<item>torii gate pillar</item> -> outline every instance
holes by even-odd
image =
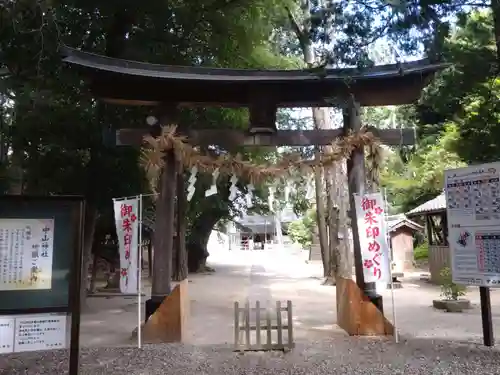
[[[353,239],[353,248],[356,282],[358,286],[375,306],[383,313],[383,303],[382,296],[378,295],[376,291],[376,282],[365,283],[363,271],[362,256],[354,198],[354,194],[363,194],[365,191],[365,157],[363,148],[357,148],[351,153],[351,158],[347,160],[347,168],[349,199],[351,224]],[[356,133],[361,130],[360,105],[356,102],[354,98],[351,98],[344,110],[343,116],[344,120],[344,128],[345,132],[352,131]]]

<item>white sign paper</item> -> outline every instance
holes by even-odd
[[[14,318],[6,317],[0,317],[0,354],[10,353],[14,352],[14,340],[15,320]]]
[[[46,315],[38,315],[16,316],[15,322],[14,352],[20,352],[46,350],[62,349],[67,348],[67,316],[60,314],[48,314]]]
[[[454,282],[458,284],[484,286],[500,286],[500,162],[492,163],[445,171],[445,188],[448,228],[448,239],[451,255],[452,277]]]
[[[384,209],[385,206],[383,197],[381,193],[370,193],[372,194],[357,195],[354,197],[356,209],[356,213],[363,266],[364,282],[390,281],[389,256],[389,247],[387,241],[387,228]]]
[[[0,290],[4,291],[21,290],[51,289],[52,279],[53,245],[54,237],[54,219],[0,219]]]
[[[133,198],[135,199],[117,200],[114,201],[114,208],[116,228],[119,243],[120,263],[120,291],[123,293],[138,293],[138,238],[139,222],[138,218],[139,198]]]

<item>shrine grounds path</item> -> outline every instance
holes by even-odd
[[[481,346],[481,326],[478,292],[471,289],[467,296],[476,307],[463,313],[446,313],[432,309],[432,299],[439,298],[439,288],[421,281],[418,273],[404,279],[404,288],[395,291],[397,325],[402,335],[400,343],[386,339],[346,337],[335,325],[335,288],[321,285],[321,267],[317,264],[305,264],[306,254],[300,251],[283,250],[269,252],[214,252],[209,261],[216,273],[190,276],[191,320],[188,342],[181,345],[177,344],[146,346],[139,350],[131,338],[131,332],[137,325],[137,301],[133,298],[89,298],[87,310],[82,317],[82,364],[80,375],[119,374],[141,375],[164,374],[208,375],[241,374],[361,374],[500,374],[500,348],[485,348]],[[247,298],[263,302],[290,299],[293,303],[296,348],[289,353],[253,353],[241,355],[231,352],[233,336],[233,301],[244,302]],[[67,370],[67,357],[64,351],[0,356],[0,375],[65,374]],[[495,333],[500,336],[500,289],[491,293]],[[384,291],[384,308],[389,320],[393,320],[390,291]]]

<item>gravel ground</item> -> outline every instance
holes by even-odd
[[[199,346],[177,345],[146,346],[142,351],[131,347],[88,349],[82,350],[80,375],[151,375],[155,374],[182,375],[214,375],[235,374],[284,375],[369,374],[451,374],[500,374],[500,350],[481,347],[473,344],[417,339],[404,340],[398,344],[386,340],[363,338],[338,337],[332,340],[298,345],[291,353],[260,353],[236,354],[225,348],[212,348]],[[0,375],[67,374],[67,366],[66,351],[35,353],[18,355],[0,356]]]

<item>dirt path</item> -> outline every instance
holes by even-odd
[[[209,263],[217,272],[210,274],[190,275],[189,290],[191,302],[190,326],[188,342],[195,345],[227,345],[233,343],[234,301],[244,304],[246,300],[257,301],[292,301],[293,307],[295,341],[300,342],[325,339],[345,334],[335,326],[336,318],[335,287],[321,285],[321,266],[305,263],[305,256],[299,252],[291,255],[283,251],[250,251],[221,252],[209,258]],[[449,339],[468,342],[481,342],[481,321],[477,288],[471,288],[467,296],[474,305],[473,309],[460,313],[447,313],[435,310],[431,307],[433,299],[440,298],[440,289],[417,279],[403,279],[403,289],[394,290],[398,329],[407,337]],[[89,298],[89,310],[82,317],[82,346],[110,346],[130,343],[130,334],[137,325],[137,306],[135,298],[116,297],[111,299]],[[497,334],[500,330],[500,290],[496,289],[491,292],[494,328]],[[392,304],[390,290],[385,290],[384,294],[384,310],[389,320],[393,321]],[[145,293],[150,293],[147,287]]]

